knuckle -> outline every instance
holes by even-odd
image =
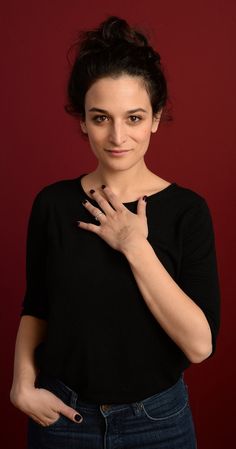
[[[55,409],[55,412],[59,414],[65,409],[65,404],[63,402],[59,402],[61,403],[58,403]]]
[[[120,217],[120,215],[124,216],[127,215],[126,209],[125,211],[122,207],[121,209],[119,209],[118,208],[117,213]]]
[[[110,190],[106,190],[106,194],[110,199],[114,199],[115,198],[115,194],[111,191]]]

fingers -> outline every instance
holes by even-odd
[[[147,197],[146,194],[145,196],[140,198],[137,205],[137,214],[140,215],[145,216],[146,214]]]
[[[30,415],[29,415],[36,423],[42,425],[42,426],[46,426],[45,422],[38,418],[36,415],[32,414]]]
[[[103,212],[98,208],[94,206],[86,199],[85,198],[82,202],[82,203],[86,209],[90,212],[93,217],[99,216],[98,224],[99,222],[102,223],[105,219],[106,221],[106,216],[104,212]],[[97,234],[99,234],[100,230],[100,226],[92,224],[93,223],[88,223],[80,221],[77,221],[77,225],[82,228],[86,230],[91,231]],[[102,201],[100,201],[101,207],[104,209],[106,209]],[[112,210],[114,214],[116,212],[109,206],[111,210]],[[107,204],[108,204],[106,200],[104,200]]]
[[[73,421],[77,423],[81,423],[83,421],[83,417],[82,416],[79,412],[67,405],[63,403],[63,404],[60,408],[60,413],[61,413],[68,418]]]
[[[32,414],[29,415],[34,421],[44,427],[45,427],[49,426],[53,424],[59,419],[60,415],[59,412],[56,417],[50,418],[52,417],[38,415]]]
[[[97,208],[86,199],[81,202],[84,206],[91,214],[94,218],[98,217],[97,219],[101,226],[98,226],[91,223],[86,223],[81,221],[77,221],[77,226],[83,228],[86,230],[91,231],[102,237],[103,229],[105,229],[105,225],[109,222],[109,218],[113,219],[118,217],[119,219],[124,213],[126,214],[130,213],[123,203],[119,201],[117,196],[113,193],[109,187],[105,187],[104,191],[108,199],[107,201],[99,192],[94,190],[90,190],[90,192],[94,198],[101,208],[102,209]],[[137,205],[137,215],[146,218],[146,210],[147,196],[145,196],[140,198]],[[109,204],[109,202],[114,205],[115,209]]]
[[[93,205],[86,199],[83,200],[82,203],[87,210],[95,217],[99,214],[99,222],[103,223],[106,219],[106,215],[114,216],[118,212],[127,211],[124,205],[118,200],[117,196],[113,193],[109,187],[104,186],[104,192],[106,193],[107,199],[97,190],[96,191],[92,189],[90,191],[93,197],[101,208],[101,210]],[[78,226],[82,227],[87,230],[94,231],[92,232],[99,233],[99,226],[94,225],[90,223],[86,223],[84,222],[78,221]],[[103,213],[98,213],[102,211]]]
[[[84,206],[94,217],[95,218],[98,213],[101,212],[103,213],[99,215],[103,216],[101,218],[101,220],[105,218],[106,216],[104,212],[103,212],[98,208],[94,206],[86,199],[82,201],[82,203]],[[105,207],[102,208],[105,209]]]
[[[106,197],[102,196],[99,190],[90,190],[90,192],[95,200],[106,214],[114,214],[115,211],[120,211],[124,209],[124,205],[120,202],[117,196],[112,191],[108,186],[104,186],[103,191],[104,192]]]
[[[93,232],[97,234],[99,234],[100,228],[101,227],[93,224],[80,221],[77,221],[78,228],[79,227],[80,227],[86,230]],[[99,216],[100,218],[100,215]]]
[[[64,404],[61,413],[59,413],[57,413],[57,416],[52,418],[51,417],[37,416],[33,414],[29,416],[36,422],[41,425],[45,427],[49,426],[55,423],[59,418],[62,413],[65,416],[69,419],[79,424],[83,421],[83,417],[79,412]]]

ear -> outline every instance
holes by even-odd
[[[158,113],[154,114],[153,119],[152,128],[151,132],[154,133],[157,131],[159,124],[162,112],[162,108]]]
[[[85,121],[81,120],[80,121],[80,126],[83,133],[87,134],[87,129]]]

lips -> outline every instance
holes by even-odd
[[[131,151],[129,150],[105,150],[113,153],[119,153]]]

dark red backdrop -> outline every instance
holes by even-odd
[[[40,187],[59,179],[75,177],[82,173],[94,169],[96,162],[87,144],[81,139],[78,124],[63,111],[65,85],[68,73],[66,52],[75,37],[76,30],[97,25],[108,14],[119,15],[149,31],[152,37],[152,42],[161,54],[166,71],[173,107],[174,121],[170,124],[162,124],[152,141],[146,160],[148,165],[160,176],[170,181],[174,181],[191,188],[203,195],[207,200],[213,216],[222,296],[222,324],[216,356],[200,365],[194,365],[185,373],[189,384],[191,401],[199,439],[199,449],[214,449],[231,448],[234,440],[234,409],[233,405],[235,370],[233,353],[235,346],[234,320],[236,307],[232,297],[235,290],[235,254],[232,249],[235,231],[235,211],[233,205],[235,190],[233,175],[235,144],[235,74],[236,4],[233,0],[200,0],[193,2],[186,0],[167,2],[153,0],[124,2],[117,5],[106,0],[83,2],[76,0],[52,1],[12,0],[2,5],[1,72],[1,132],[2,182],[1,255],[2,292],[0,337],[3,357],[1,372],[1,447],[23,449],[25,444],[26,417],[9,403],[9,393],[12,377],[14,344],[25,285],[25,244],[27,221],[33,198]]]

